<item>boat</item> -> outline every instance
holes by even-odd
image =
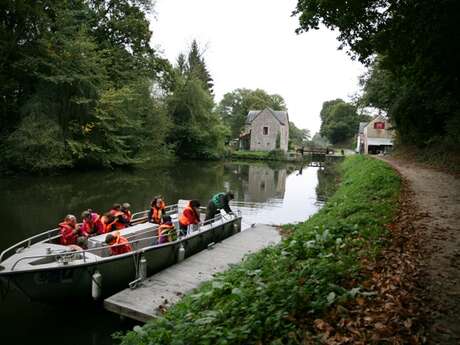
[[[106,234],[88,237],[88,249],[75,250],[59,244],[60,232],[58,228],[44,232],[26,239],[4,250],[0,255],[0,283],[7,287],[14,286],[32,300],[50,302],[62,300],[101,299],[129,286],[134,287],[144,279],[149,276],[241,231],[241,213],[221,214],[212,219],[195,226],[190,226],[186,235],[171,242],[158,244],[158,225],[147,222],[147,210],[133,214],[131,226],[118,231],[126,238],[134,249],[128,253],[111,256],[109,248],[105,243]],[[178,204],[167,206],[165,213],[171,216],[178,230],[178,215],[187,202],[180,199]]]

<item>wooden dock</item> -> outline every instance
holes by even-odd
[[[265,225],[257,225],[214,245],[211,249],[205,250],[148,278],[136,289],[126,289],[104,300],[104,307],[110,311],[129,318],[144,322],[160,314],[160,308],[168,307],[177,302],[185,294],[196,288],[202,283],[211,279],[215,273],[225,271],[232,264],[239,263],[245,255],[258,251],[270,245],[280,242],[281,238],[276,227]]]

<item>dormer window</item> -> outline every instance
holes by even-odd
[[[374,125],[374,129],[385,129],[385,123],[383,122],[375,122]]]
[[[263,135],[268,135],[268,127],[263,127]]]

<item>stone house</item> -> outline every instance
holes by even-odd
[[[271,151],[277,149],[282,150],[286,152],[288,150],[289,132],[289,119],[287,111],[275,111],[269,108],[266,108],[262,110],[250,110],[247,116],[244,129],[240,137],[239,147],[241,150],[260,151]]]
[[[386,117],[377,114],[369,123],[361,122],[359,125],[359,131],[357,139],[357,152],[367,154],[374,154],[391,150],[395,135],[394,131],[391,124]]]

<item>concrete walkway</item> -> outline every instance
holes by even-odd
[[[141,286],[133,290],[128,288],[104,300],[104,307],[109,311],[143,322],[147,321],[160,313],[160,308],[168,307],[180,300],[181,296],[195,289],[202,283],[211,279],[215,273],[227,270],[230,264],[239,263],[246,255],[260,250],[270,245],[280,242],[281,238],[276,227],[265,225],[256,225],[217,244],[211,249],[203,251],[186,259],[182,262],[168,268],[152,276],[143,282]]]

